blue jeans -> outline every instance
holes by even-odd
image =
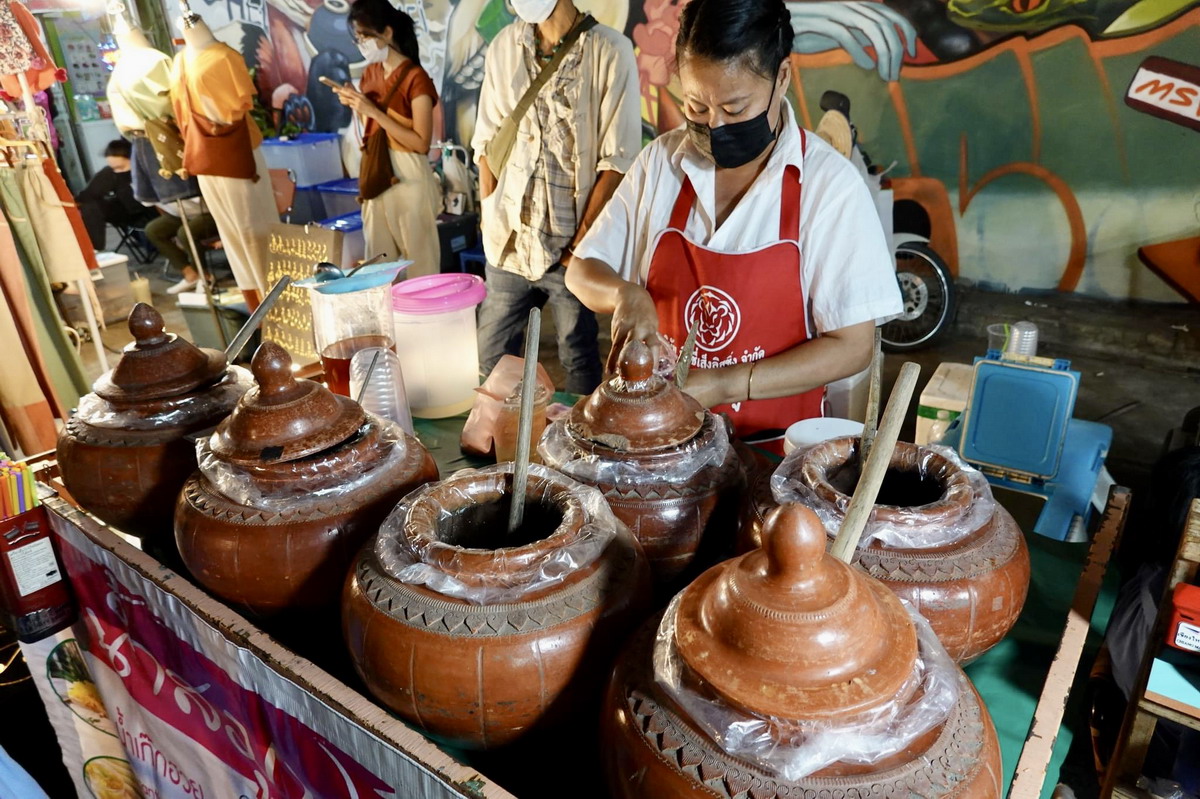
[[[566,384],[560,389],[577,394],[588,394],[598,386],[601,379],[598,339],[598,325],[594,314],[588,309],[565,287],[565,267],[557,265],[535,282],[489,265],[486,269],[487,295],[480,308],[478,316],[478,346],[481,373],[486,377],[504,354],[521,355],[530,308],[549,305],[553,312],[556,326],[559,358],[566,373]]]

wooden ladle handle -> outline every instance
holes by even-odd
[[[831,550],[831,554],[847,563],[851,562],[874,505],[884,478],[920,373],[920,368],[916,363],[906,362],[902,367],[895,385],[890,395],[870,453],[860,472],[860,477],[842,524]]]

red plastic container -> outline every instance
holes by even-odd
[[[1200,652],[1200,586],[1181,583],[1175,587],[1172,598],[1173,611],[1170,624],[1168,628],[1166,643],[1174,648],[1191,652]]]
[[[54,544],[54,538],[44,506],[40,506],[0,522],[0,615],[5,625],[14,631],[20,641],[29,642],[40,640],[70,625],[77,618],[77,608],[67,583]]]

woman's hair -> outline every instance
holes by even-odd
[[[392,30],[392,44],[398,51],[416,64],[421,65],[418,43],[414,24],[410,16],[401,10],[394,8],[388,0],[355,0],[350,7],[348,20],[351,30],[356,23],[363,28],[380,34],[389,26]]]
[[[717,61],[744,60],[753,71],[774,80],[780,65],[791,53],[794,35],[790,15],[783,0],[691,0],[682,11],[676,43],[676,60],[681,60],[684,55],[701,57]]]

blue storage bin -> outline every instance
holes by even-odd
[[[359,185],[357,178],[344,178],[323,183],[314,187],[315,191],[319,193],[322,205],[325,211],[325,218],[331,218],[351,214],[361,209],[358,201]]]
[[[323,228],[341,231],[343,235],[342,257],[339,266],[344,270],[350,269],[363,259],[365,250],[365,240],[361,212],[356,212],[324,220],[318,223]]]
[[[344,176],[340,146],[340,133],[304,133],[287,139],[265,139],[262,144],[264,158],[269,168],[290,170],[295,177],[297,188],[303,188],[340,179]]]

